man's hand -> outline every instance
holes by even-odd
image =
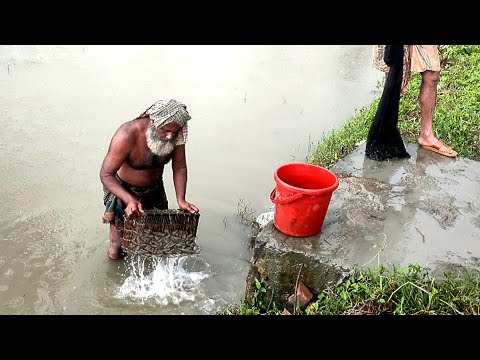
[[[144,213],[143,207],[139,200],[134,199],[134,200],[129,201],[125,209],[125,213],[127,218],[134,217],[139,217],[140,215]]]
[[[198,213],[199,211],[199,209],[194,205],[186,201],[183,201],[178,203],[180,209],[185,210],[191,213]]]

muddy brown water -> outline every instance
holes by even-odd
[[[268,195],[274,187],[273,173],[279,165],[293,161],[304,161],[323,133],[338,127],[358,110],[379,95],[376,85],[381,75],[370,66],[371,45],[263,46],[12,46],[0,46],[0,162],[0,214],[0,314],[212,314],[228,305],[242,301],[249,265],[251,228],[241,221],[240,213],[254,217],[273,208]],[[130,256],[120,263],[107,260],[108,227],[101,223],[103,193],[98,173],[112,134],[120,124],[134,117],[161,97],[173,97],[185,102],[191,114],[187,152],[189,172],[187,199],[201,209],[197,242],[201,249],[199,255],[161,260]],[[170,168],[167,164],[165,179],[171,209],[176,207]]]

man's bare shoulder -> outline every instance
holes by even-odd
[[[143,119],[134,119],[121,124],[115,133],[113,138],[122,141],[126,141],[130,140],[134,141],[142,133],[143,125]]]
[[[109,152],[122,153],[128,153],[140,142],[142,134],[142,127],[141,122],[137,121],[141,119],[134,119],[121,124],[112,137],[109,148]]]

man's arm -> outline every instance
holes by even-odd
[[[113,136],[109,146],[109,148],[100,170],[100,179],[105,188],[124,202],[127,206],[125,210],[127,218],[133,214],[135,216],[139,216],[143,211],[142,204],[123,188],[115,176],[117,172],[127,158],[135,140],[128,125],[122,125]]]
[[[185,150],[185,144],[175,146],[172,156],[172,163],[173,179],[177,201],[179,208],[189,211],[190,213],[194,213],[199,212],[199,209],[194,205],[190,203],[185,200],[186,191],[187,175],[187,170]]]

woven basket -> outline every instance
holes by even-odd
[[[186,211],[173,209],[159,210],[146,210],[142,216],[135,218],[127,218],[124,223],[123,240],[122,248],[127,252],[139,255],[169,257],[167,256],[174,256],[196,254],[202,249],[196,244],[196,236],[200,214],[198,213],[192,214]]]

